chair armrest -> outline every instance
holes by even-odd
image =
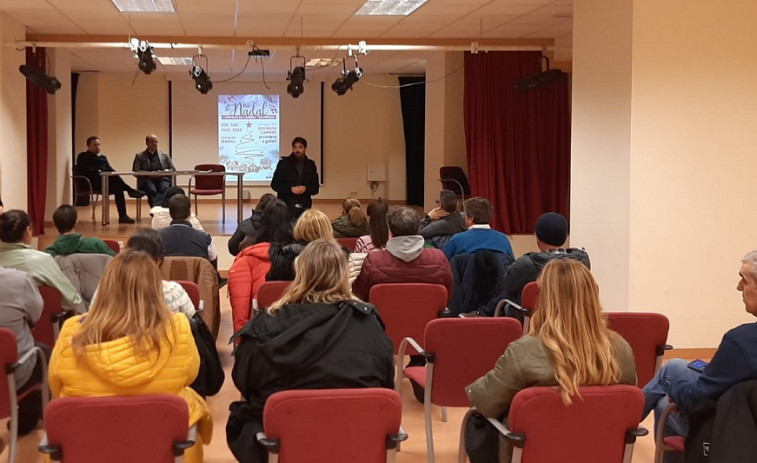
[[[656,356],[660,356],[664,355],[664,352],[668,350],[672,350],[673,346],[669,344],[664,344],[666,345],[657,346],[656,351]]]
[[[173,443],[173,453],[176,458],[183,455],[185,450],[195,445],[197,430],[197,424],[196,424],[189,428],[188,435],[187,439],[183,441],[178,441]]]
[[[490,424],[495,427],[498,431],[502,435],[509,440],[514,447],[521,448],[524,446],[527,437],[523,434],[517,433],[513,433],[499,420],[495,418],[487,418]]]
[[[50,445],[48,441],[46,433],[43,433],[42,438],[38,446],[38,450],[42,453],[49,454],[51,460],[56,461],[62,461],[62,449],[60,445]]]
[[[439,181],[441,182],[450,181],[455,183],[458,185],[461,196],[465,196],[465,192],[461,183],[461,182],[455,179],[451,178],[440,178]]]
[[[531,309],[523,307],[522,305],[518,304],[511,300],[507,299],[504,299],[500,301],[500,303],[504,303],[503,306],[509,306],[518,311],[523,313],[524,316],[531,316]]]
[[[649,432],[646,428],[639,426],[639,427],[627,430],[626,432],[625,439],[625,444],[631,444],[635,443],[637,437],[641,437],[645,436],[649,434]]]
[[[275,438],[269,438],[262,432],[258,432],[256,435],[257,442],[264,446],[269,452],[274,453],[278,453],[280,446],[279,440]]]
[[[396,434],[391,434],[387,435],[386,442],[386,449],[396,449],[400,442],[407,440],[408,436],[404,429],[400,426],[399,432]]]
[[[403,369],[405,352],[408,344],[410,344],[413,349],[420,354],[425,356],[426,353],[422,347],[411,337],[405,337],[401,342],[398,350],[395,377],[395,390],[401,393],[402,369]]]
[[[664,438],[664,431],[667,419],[669,415],[677,409],[677,404],[671,401],[666,408],[661,414],[656,427],[655,444],[655,449],[664,449],[664,444],[663,440]]]
[[[36,351],[43,352],[38,347],[34,347],[28,351],[18,359],[15,363],[11,364],[7,364],[5,369],[7,373],[11,373],[15,372],[18,368],[33,356],[37,357],[35,356],[39,353]]]

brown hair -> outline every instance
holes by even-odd
[[[367,215],[361,208],[360,202],[357,198],[349,197],[343,201],[343,211],[347,216],[350,224],[356,227],[365,227],[368,221]]]

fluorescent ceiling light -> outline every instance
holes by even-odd
[[[408,15],[424,4],[425,4],[427,0],[367,0],[365,4],[354,14],[359,15],[385,15],[389,16],[396,15]]]
[[[191,57],[167,57],[159,56],[158,59],[162,65],[166,66],[167,65],[173,65],[190,66],[194,63]]]
[[[319,58],[310,58],[306,63],[306,67],[321,67],[336,66],[342,62],[342,59]]]
[[[175,11],[172,0],[112,0],[113,2],[120,12],[147,12],[170,13],[174,13]]]

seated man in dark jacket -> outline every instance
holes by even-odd
[[[437,207],[431,210],[420,222],[420,234],[436,248],[442,249],[453,235],[467,230],[465,219],[461,213],[457,211],[458,203],[456,194],[449,190],[442,190],[437,201]]]
[[[194,229],[189,221],[191,213],[191,205],[190,200],[186,195],[178,194],[171,197],[169,201],[169,208],[172,221],[170,226],[159,230],[159,234],[163,242],[166,256],[190,256],[206,258],[217,268],[217,254],[212,244],[212,239],[210,235],[202,231]]]

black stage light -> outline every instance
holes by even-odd
[[[140,41],[134,37],[131,41],[131,49],[135,52],[138,59],[139,60],[138,67],[140,71],[147,75],[151,74],[157,67],[155,60],[155,56],[153,53],[153,47],[146,41]]]
[[[333,91],[337,93],[339,96],[344,95],[347,91],[352,89],[353,85],[361,78],[363,74],[363,70],[357,66],[354,70],[348,72],[335,80],[331,87]]]
[[[541,56],[540,61],[542,60],[546,61],[546,70],[540,69],[536,75],[524,77],[518,80],[514,85],[517,90],[524,92],[545,86],[564,78],[567,74],[560,70],[556,69],[550,69],[549,60],[546,56]]]
[[[305,72],[305,67],[301,66],[296,66],[293,70],[288,72],[288,76],[287,78],[290,82],[287,87],[287,93],[291,95],[294,98],[298,98],[304,91],[304,83],[306,75]]]
[[[21,65],[18,70],[36,86],[41,88],[50,94],[54,94],[57,90],[61,88],[61,83],[56,77],[48,75],[38,68],[33,66],[25,65]]]
[[[193,65],[192,69],[189,71],[195,83],[195,88],[202,94],[206,94],[213,88],[213,84],[205,70],[201,67],[197,65]]]

